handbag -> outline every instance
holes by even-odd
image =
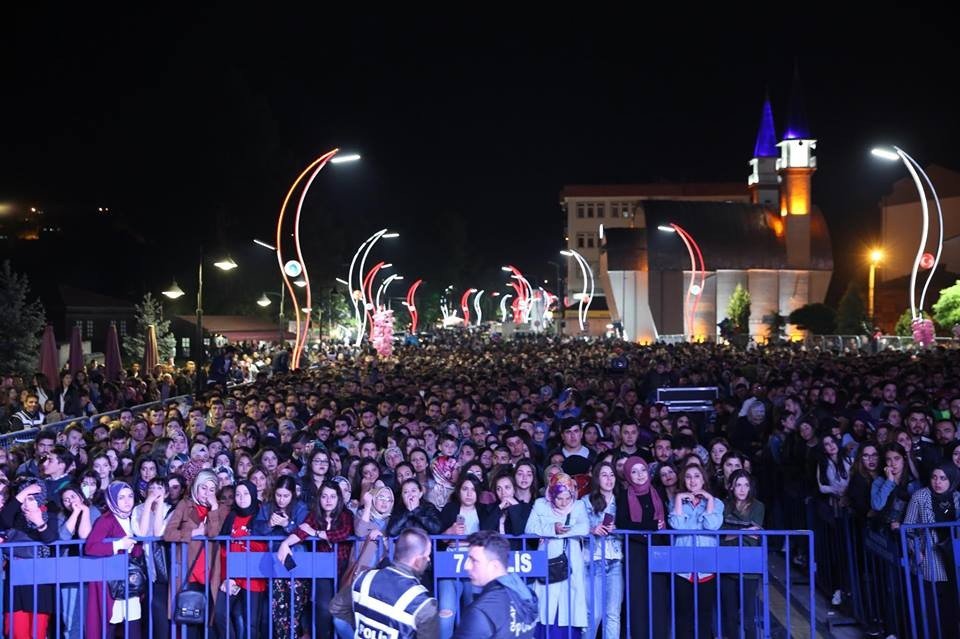
[[[136,556],[130,555],[127,564],[128,571],[126,580],[116,580],[108,581],[107,584],[111,597],[115,600],[122,600],[130,598],[137,598],[145,594],[147,578],[145,561],[142,556]]]
[[[568,556],[569,540],[565,540],[563,550],[560,555],[548,559],[548,579],[547,584],[559,583],[568,579],[570,575],[570,568]],[[542,578],[537,580],[543,582]]]
[[[205,552],[199,552],[185,576],[183,584],[177,593],[174,601],[173,618],[174,622],[182,624],[195,625],[205,624],[206,620],[207,596],[205,584],[193,584],[189,582],[189,578],[200,557]]]

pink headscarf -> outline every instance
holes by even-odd
[[[655,519],[659,522],[665,520],[663,503],[658,492],[651,489],[651,480],[649,476],[649,467],[645,460],[638,456],[632,456],[626,460],[623,471],[626,482],[626,493],[631,522],[639,523],[643,521],[643,509],[639,498],[644,495],[649,495],[653,505]],[[648,470],[648,477],[646,482],[638,485],[631,480],[631,470],[638,465],[640,465]]]
[[[551,477],[547,488],[546,495],[549,502],[555,514],[565,516],[571,512],[578,495],[577,484],[570,475],[560,472]],[[569,504],[565,507],[561,508],[556,505],[556,498],[565,491],[569,492],[571,499]]]

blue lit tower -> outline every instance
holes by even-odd
[[[771,210],[777,210],[779,203],[779,178],[777,172],[777,158],[779,154],[777,147],[777,140],[773,116],[769,95],[764,100],[760,123],[753,156],[749,163],[751,170],[748,180],[748,189],[750,193],[752,203],[761,205]]]

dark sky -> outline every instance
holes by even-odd
[[[783,131],[793,66],[798,61],[809,123],[819,145],[814,200],[824,210],[833,235],[837,266],[834,291],[858,272],[861,249],[879,230],[876,202],[903,170],[873,162],[867,152],[874,143],[897,143],[921,162],[960,168],[955,90],[958,44],[945,16],[932,15],[928,23],[913,22],[905,10],[875,6],[873,16],[840,23],[837,16],[776,16],[723,28],[705,16],[702,26],[684,24],[689,16],[659,17],[629,14],[560,13],[526,20],[513,15],[460,18],[387,15],[360,18],[336,15],[322,2],[314,10],[243,12],[228,8],[131,14],[62,13],[23,8],[6,16],[0,65],[4,88],[0,104],[0,199],[18,199],[77,216],[105,204],[140,240],[112,270],[128,271],[126,279],[105,270],[93,288],[139,295],[176,277],[189,283],[201,243],[209,254],[230,250],[247,276],[235,281],[258,291],[273,275],[271,257],[250,244],[253,236],[269,238],[287,184],[314,158],[335,145],[364,154],[362,163],[326,169],[311,190],[302,230],[311,238],[306,260],[321,272],[338,270],[362,238],[386,224],[403,235],[381,254],[404,272],[440,284],[451,251],[468,256],[457,285],[489,285],[507,260],[538,278],[551,277],[560,239],[559,190],[564,184],[699,180],[745,181],[765,90],[770,90],[778,131]],[[120,236],[107,233],[95,253],[102,261]],[[76,264],[78,256],[57,250],[60,265]]]

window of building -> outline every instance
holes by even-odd
[[[585,204],[583,203],[578,203],[576,208],[577,210],[577,217],[580,218],[584,218],[585,216]]]
[[[590,235],[588,235],[586,240],[587,244],[587,248],[594,248],[594,237],[591,233]]]
[[[577,247],[580,248],[584,248],[585,246],[586,238],[586,234],[584,233],[578,233],[577,236]]]
[[[606,204],[601,202],[596,205],[596,217],[600,218],[604,218],[605,214]]]
[[[595,208],[593,203],[589,203],[586,208],[587,216],[589,218],[594,218],[595,214]]]
[[[191,338],[187,337],[181,337],[181,350],[184,352],[189,352],[190,348]]]
[[[120,321],[119,330],[120,336],[125,337],[127,336],[127,324],[126,320],[122,320]]]
[[[86,337],[92,339],[94,330],[94,324],[93,320],[86,320],[85,324],[86,326],[85,333],[86,331]]]

